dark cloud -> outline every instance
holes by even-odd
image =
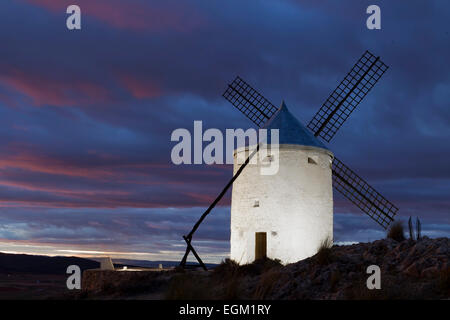
[[[446,60],[450,53],[449,6],[440,0],[405,4],[377,1],[382,10],[382,30],[372,31],[365,29],[366,8],[371,1],[279,1],[275,2],[243,1],[214,2],[194,1],[187,7],[173,1],[149,2],[143,0],[79,1],[83,14],[81,32],[69,32],[65,27],[65,2],[42,0],[5,1],[0,6],[2,49],[0,53],[0,159],[0,196],[4,239],[43,241],[58,239],[73,244],[100,243],[109,233],[123,232],[110,216],[131,224],[130,234],[114,238],[111,243],[132,247],[141,245],[133,236],[152,230],[152,250],[174,248],[167,245],[167,240],[194,221],[171,216],[169,207],[185,210],[207,206],[231,175],[231,166],[173,166],[170,160],[170,133],[177,128],[192,129],[194,120],[203,120],[203,128],[247,128],[252,124],[221,97],[226,86],[238,73],[277,106],[283,98],[292,111],[305,125],[366,48],[380,57],[391,67],[338,133],[329,146],[336,155],[400,208],[400,219],[419,215],[432,234],[448,234],[448,213],[450,115],[449,111],[450,67]],[[344,199],[336,195],[336,234],[339,241],[363,241],[366,229],[371,239],[383,235],[371,221]],[[227,228],[213,224],[202,226],[204,252],[226,251]],[[65,216],[75,218],[85,238],[77,237],[70,225],[53,225],[22,237],[17,224],[28,229]],[[230,199],[228,193],[219,208],[225,218]],[[147,210],[148,220],[140,220],[134,212],[140,208]],[[43,221],[32,210],[44,210]],[[157,225],[158,217],[166,217],[167,222]]]

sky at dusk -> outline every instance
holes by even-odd
[[[379,56],[390,68],[350,117],[328,146],[336,155],[400,209],[398,219],[405,221],[411,216],[421,218],[423,234],[433,237],[450,236],[450,178],[450,3],[446,1],[325,1],[303,0],[260,1],[36,0],[2,0],[0,6],[0,237],[0,251],[55,255],[108,256],[133,259],[178,260],[186,250],[182,238],[231,177],[232,165],[174,165],[171,161],[171,132],[180,127],[192,131],[194,120],[203,120],[203,128],[250,128],[253,124],[221,96],[229,82],[238,74],[277,106],[284,100],[292,113],[303,123],[307,123],[366,49]],[[194,246],[207,262],[218,262],[229,255],[230,191],[194,235]],[[335,192],[334,238],[339,242],[369,241],[384,237],[385,231],[347,200]],[[66,28],[66,7],[71,4],[80,5],[82,15],[82,30],[70,31]],[[366,8],[373,3],[381,7],[382,30],[366,29]]]

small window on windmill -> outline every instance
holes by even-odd
[[[246,152],[239,152],[235,153],[236,160],[236,164],[239,165],[243,165],[246,160]]]
[[[266,158],[267,163],[268,162],[272,162],[274,158],[274,156],[272,155],[267,155]]]
[[[253,207],[259,207],[260,206],[259,203],[259,199],[255,199],[254,202]]]
[[[308,163],[311,164],[317,165],[318,161],[318,157],[316,156],[308,156]]]

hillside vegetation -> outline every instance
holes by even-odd
[[[278,261],[267,259],[241,266],[230,260],[225,261],[211,271],[177,270],[137,275],[139,281],[133,281],[130,274],[122,276],[120,272],[106,276],[88,274],[83,285],[85,289],[81,297],[94,298],[178,299],[446,299],[450,298],[450,268],[449,263],[450,243],[448,238],[431,239],[424,237],[418,241],[412,240],[397,241],[390,238],[367,243],[361,243],[348,246],[323,246],[315,256],[283,267]],[[369,290],[365,284],[369,275],[366,268],[371,265],[378,265],[381,270],[381,289]]]

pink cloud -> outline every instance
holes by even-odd
[[[208,180],[198,179],[204,176],[203,172],[184,174],[170,164],[164,163],[127,163],[126,159],[122,159],[103,153],[91,150],[87,152],[88,159],[82,163],[77,163],[76,159],[63,159],[23,149],[28,146],[20,144],[16,145],[10,144],[8,153],[4,153],[0,160],[0,187],[12,188],[17,197],[5,192],[0,198],[0,207],[19,207],[23,206],[32,207],[40,206],[77,208],[82,207],[102,208],[123,207],[154,208],[159,207],[180,207],[206,205],[210,203],[215,195],[211,190]],[[198,191],[196,187],[185,193],[186,181],[191,181],[193,176],[198,180],[197,185],[202,186]],[[157,186],[156,188],[142,188],[142,184]],[[42,192],[47,194],[42,197],[39,193],[35,194],[32,192]],[[223,201],[230,200],[228,194]]]
[[[150,80],[139,80],[132,76],[126,75],[122,75],[118,77],[120,81],[127,90],[131,93],[134,98],[140,99],[149,98],[153,98],[161,95],[162,91],[158,85],[154,82]]]
[[[58,188],[39,185],[39,183],[23,182],[14,182],[0,179],[0,185],[10,187],[19,188],[32,191],[42,191],[60,195],[85,198],[94,198],[102,196],[113,196],[111,197],[120,196],[129,196],[131,193],[127,191],[103,190],[84,190],[66,189],[59,187]]]
[[[139,0],[129,0],[125,1],[117,0],[77,0],[76,3],[81,9],[82,15],[85,14],[116,28],[137,31],[152,31],[156,32],[160,31],[173,30],[179,32],[188,32],[193,30],[204,24],[205,20],[196,9],[185,4],[173,1],[165,1],[155,2]],[[65,13],[68,6],[75,2],[70,0],[22,0],[34,5],[42,7],[53,12]]]
[[[3,154],[0,158],[0,169],[16,168],[33,172],[56,175],[103,180],[113,179],[117,182],[129,182],[126,178],[134,172],[140,176],[151,176],[154,170],[169,170],[173,168],[172,164],[160,163],[125,163],[120,157],[104,153],[96,152],[92,150],[88,150],[89,157],[92,161],[103,164],[100,166],[83,166],[66,160],[31,152],[26,150],[30,146],[19,144],[10,144],[11,154]],[[105,165],[104,160],[113,161]],[[134,181],[134,183],[139,183],[139,181]]]
[[[200,193],[190,192],[184,192],[184,195],[188,198],[195,203],[195,201],[198,205],[202,205],[209,204],[216,198],[214,196]]]
[[[145,225],[150,229],[165,230],[169,230],[172,229],[168,226],[166,226],[154,223],[147,221],[146,220]]]
[[[102,168],[98,169],[78,167],[50,157],[40,156],[25,152],[18,154],[3,156],[0,160],[0,168],[18,168],[31,171],[50,174],[54,174],[79,177],[92,178],[103,178],[112,176],[112,172],[109,171]]]
[[[107,101],[111,98],[106,88],[94,83],[75,79],[67,82],[46,78],[19,70],[15,69],[0,76],[0,82],[17,91],[31,98],[34,105],[38,106],[47,105],[59,106],[70,105],[74,105],[78,103],[83,103]]]

